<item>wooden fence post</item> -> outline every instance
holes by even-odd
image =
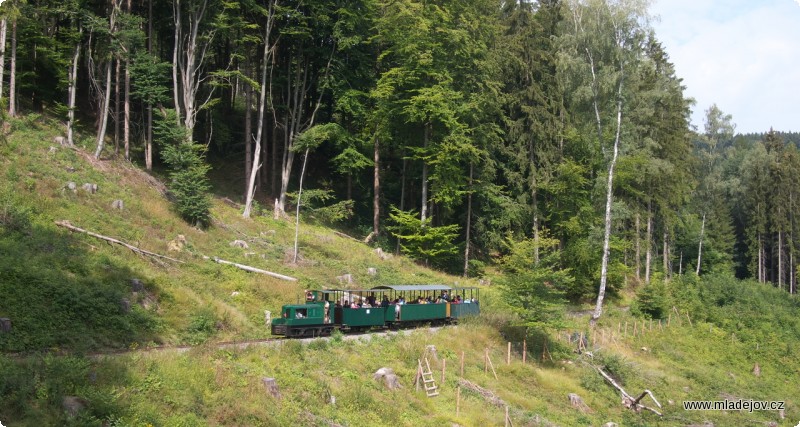
[[[507,365],[510,365],[511,351],[511,342],[508,342],[507,347]]]
[[[523,340],[523,348],[522,359],[524,365],[526,363],[526,359],[527,349],[526,340]],[[546,343],[546,339],[545,337],[545,341]]]
[[[460,376],[463,377],[464,367],[465,352],[462,350],[461,354],[460,367]]]

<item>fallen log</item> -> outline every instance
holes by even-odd
[[[663,416],[662,413],[655,409],[641,404],[640,401],[645,395],[649,395],[659,408],[661,408],[661,404],[656,399],[650,390],[645,390],[638,398],[634,398],[623,389],[611,376],[606,373],[599,367],[593,366],[606,380],[622,394],[623,400],[623,405],[636,411],[643,409],[653,412],[659,416]]]
[[[297,281],[297,279],[292,277],[249,266],[221,259],[217,257],[213,257],[203,256],[204,259],[213,261],[221,264],[228,265],[247,271],[255,273],[263,274],[283,280],[292,281]]]
[[[164,259],[178,263],[184,263],[184,262],[170,257],[145,250],[111,237],[106,236],[96,233],[74,226],[68,220],[62,220],[60,221],[55,221],[56,225],[66,228],[74,232],[80,232],[105,241],[123,246],[138,254],[147,256],[157,259],[155,260]]]

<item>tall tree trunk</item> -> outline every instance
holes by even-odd
[[[147,123],[145,149],[145,163],[147,171],[152,170],[153,152],[152,139],[153,109],[153,105],[147,105]],[[152,55],[153,51],[153,32],[152,23],[153,19],[152,6],[153,0],[148,0],[148,21],[147,44],[148,53]]]
[[[668,231],[664,231],[663,236],[663,250],[662,255],[664,278],[666,279],[671,278],[672,274],[670,262],[670,247],[668,238],[669,236],[667,232]]]
[[[777,250],[778,254],[778,275],[777,273],[778,287],[779,289],[783,289],[784,279],[784,275],[783,256],[783,251],[782,232],[778,230],[778,246]]]
[[[115,81],[114,88],[114,107],[113,111],[114,127],[114,152],[115,156],[119,154],[120,130],[120,120],[121,116],[120,111],[120,86],[121,62],[118,57],[115,61],[115,68],[114,77]]]
[[[244,194],[246,200],[249,189],[249,178],[251,173],[252,163],[252,116],[251,112],[252,98],[252,87],[248,84],[246,84],[244,89],[245,93],[245,113],[244,134],[245,156],[245,162],[244,166],[245,172],[244,176],[246,176]]]
[[[11,51],[10,68],[9,97],[9,116],[14,117],[16,116],[16,66],[17,34],[17,19],[15,18],[12,23]]]
[[[3,97],[3,77],[5,65],[6,40],[8,23],[7,18],[3,17],[0,21],[0,104]]]
[[[532,214],[534,245],[534,262],[538,265],[540,256],[539,251],[540,253],[539,247],[540,243],[539,228],[538,201],[538,190],[537,192],[538,184],[536,178],[536,172],[534,163],[532,158],[530,159],[531,165],[531,185],[532,207]],[[472,163],[470,166],[470,187],[472,183]],[[470,202],[471,200],[471,192],[470,194]]]
[[[106,81],[104,98],[102,102],[102,107],[100,111],[101,116],[100,120],[100,124],[97,135],[96,142],[96,150],[94,154],[95,159],[99,159],[104,147],[110,103],[111,85],[111,74],[112,62],[110,59],[106,65]]]
[[[68,104],[68,117],[66,133],[67,141],[67,145],[74,146],[74,129],[76,97],[77,76],[81,42],[80,37],[82,34],[82,27],[79,27],[79,38],[75,45],[75,49],[70,70],[69,71]],[[0,81],[2,80],[1,73],[0,74]]]
[[[297,262],[299,242],[299,215],[301,204],[301,200],[303,185],[304,174],[306,169],[308,154],[309,156],[309,148],[306,148],[304,155],[300,178],[299,182],[299,186],[297,202],[296,207],[296,219],[295,232],[294,247],[294,251],[293,264]]]
[[[421,211],[420,216],[422,224],[424,227],[427,216],[428,190],[428,167],[427,162],[423,159],[422,167],[421,198]],[[423,149],[427,156],[427,151],[430,135],[430,124],[426,123],[424,128]]]
[[[400,210],[403,211],[405,210],[406,178],[407,160],[404,155],[401,155],[402,159],[401,182],[400,206]],[[396,243],[395,254],[400,254],[400,240],[398,239]]]
[[[265,27],[264,48],[262,56],[261,85],[259,92],[259,107],[257,129],[253,154],[253,162],[249,177],[249,182],[246,195],[246,201],[243,216],[245,218],[249,218],[255,193],[257,174],[261,166],[261,155],[262,149],[261,145],[263,136],[264,122],[266,102],[266,94],[268,90],[267,82],[270,54],[271,50],[270,39],[273,22],[274,10],[274,2],[269,2],[268,18]]]
[[[463,277],[468,277],[470,246],[471,221],[472,207],[473,175],[474,165],[470,162],[469,183],[469,190],[467,202],[466,237],[464,256],[464,266]],[[536,243],[537,254],[538,256],[538,240]]]
[[[622,89],[623,85],[621,77],[620,79],[617,96],[617,123],[615,139],[613,147],[612,159],[609,165],[608,173],[604,228],[604,237],[602,258],[601,265],[601,273],[600,284],[595,309],[590,321],[593,326],[602,314],[602,304],[604,299],[607,283],[608,269],[608,265],[610,253],[610,245],[612,218],[613,186],[614,169],[619,155],[619,144],[621,131],[622,111]]]
[[[706,216],[705,212],[702,218],[700,235],[698,247],[698,256],[696,268],[696,276],[700,274],[702,255],[702,250],[704,235],[704,231]]]
[[[180,47],[182,43],[182,33],[181,0],[174,0],[173,3],[174,33],[173,54],[173,63],[172,68],[173,86],[174,108],[176,112],[176,116],[177,124],[180,125],[180,121],[182,114],[181,107],[180,86],[180,81],[178,75]]]
[[[81,43],[82,27],[79,27],[79,35],[78,40],[76,43],[71,65],[69,72],[68,101],[68,119],[66,129],[67,144],[70,146],[74,146],[74,130],[76,97],[77,77]],[[2,81],[2,74],[0,71],[0,81]]]
[[[648,212],[646,228],[646,237],[645,246],[646,250],[645,261],[645,284],[650,284],[652,257],[652,219],[651,206],[648,202]]]
[[[373,185],[373,229],[374,237],[377,238],[380,232],[380,139],[376,136],[374,140],[374,156]]]
[[[641,249],[640,226],[640,214],[637,210],[635,217],[635,274],[637,281],[637,283],[641,283],[641,277],[640,273],[641,269]]]
[[[125,62],[124,79],[124,125],[123,132],[124,152],[125,158],[128,162],[131,160],[130,153],[130,131],[131,113],[130,90],[130,61],[126,58]],[[130,0],[128,6],[130,12]]]

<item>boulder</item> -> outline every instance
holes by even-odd
[[[91,183],[85,183],[82,185],[82,189],[87,192],[91,194],[93,194],[97,192],[98,188],[97,184]]]
[[[402,384],[400,383],[398,378],[391,368],[383,367],[376,371],[373,375],[373,379],[377,381],[383,381],[387,389],[392,390],[396,390],[402,388]]]
[[[267,392],[274,398],[279,399],[281,396],[277,383],[275,378],[263,377],[261,379],[262,384],[265,386]]]
[[[184,247],[186,243],[186,239],[184,235],[179,235],[173,240],[168,243],[167,250],[170,252],[181,252]]]
[[[345,275],[335,277],[339,283],[346,284],[352,284],[353,282],[353,278],[351,274],[343,274]]]
[[[74,182],[69,182],[64,186],[68,189],[74,192],[78,191],[77,190],[77,184]]]
[[[118,199],[112,202],[111,207],[112,209],[116,209],[120,210],[124,209],[124,203],[122,200]]]
[[[80,412],[86,409],[88,402],[84,399],[74,396],[64,396],[62,402],[62,406],[64,410],[67,414],[69,418],[73,418],[77,416]]]
[[[367,269],[367,274],[371,276],[376,276],[377,274],[377,269],[373,267],[371,267]]]
[[[137,278],[132,278],[131,280],[130,278],[131,291],[134,292],[141,292],[144,290],[144,286],[141,280]]]
[[[574,393],[569,393],[568,396],[571,405],[575,408],[584,413],[591,412],[591,410],[584,402],[580,396]]]

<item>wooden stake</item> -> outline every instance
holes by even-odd
[[[460,367],[460,376],[463,377],[464,373],[464,363],[465,355],[464,351],[461,352]]]
[[[686,316],[686,317],[689,322],[690,327],[693,326],[692,323],[691,319],[689,315],[688,311],[685,312]]]
[[[652,331],[653,327],[653,321],[651,317],[649,325],[649,330]]]
[[[511,342],[508,342],[507,347],[507,365],[510,365],[511,351]]]
[[[668,318],[667,326],[670,326],[671,324],[671,314],[672,314],[670,311]]]
[[[524,365],[526,363],[526,359],[527,349],[526,340],[523,340],[523,346],[522,361]],[[546,345],[546,337],[545,339],[545,347]]]
[[[662,320],[663,319],[659,319],[658,326],[659,324],[659,331],[663,331]]]
[[[496,372],[490,357],[489,354],[489,350],[487,347],[486,352],[486,359],[488,362],[488,364],[491,368],[494,376],[497,381],[498,378]]]
[[[638,321],[635,321],[633,331],[633,337],[636,337],[637,333],[637,329]]]
[[[441,383],[443,384],[445,381],[446,363],[446,359],[443,358],[442,361],[442,368]]]
[[[509,425],[509,408],[507,405],[505,408],[505,427],[508,427]]]
[[[627,337],[628,327],[628,323],[626,320],[625,324],[624,337]]]

